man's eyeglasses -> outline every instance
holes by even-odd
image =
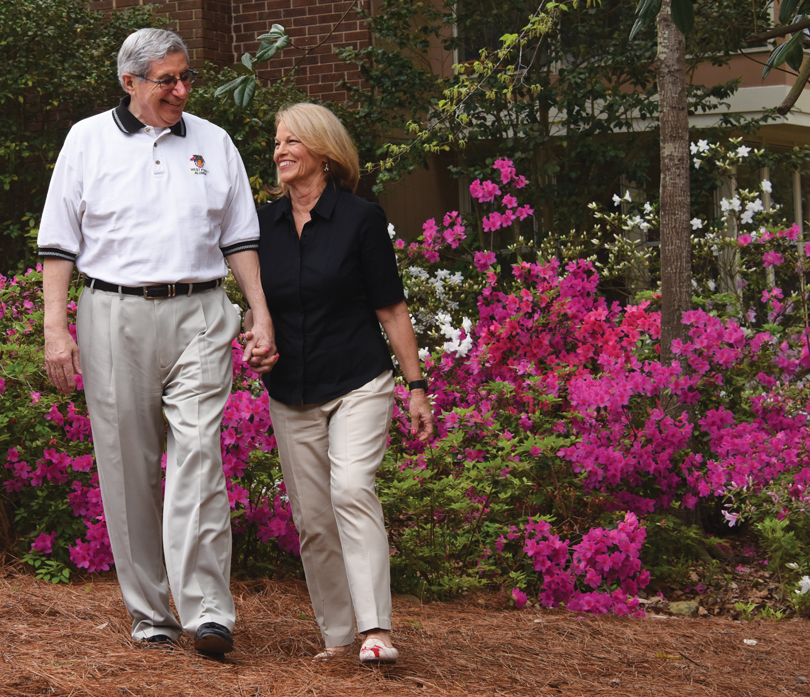
[[[143,79],[157,84],[160,89],[166,91],[174,90],[179,80],[183,85],[188,86],[194,83],[198,72],[190,69],[181,73],[179,77],[171,76],[163,78],[159,80],[152,79],[145,76],[138,76]]]

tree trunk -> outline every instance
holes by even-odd
[[[690,229],[689,134],[686,83],[685,39],[674,23],[671,16],[671,0],[663,0],[661,10],[657,18],[658,40],[658,52],[655,64],[658,83],[659,101],[661,177],[660,192],[660,231],[662,306],[661,329],[661,361],[666,364],[672,363],[673,355],[671,349],[673,339],[686,337],[685,328],[681,321],[683,312],[691,309],[692,290]]]
[[[668,365],[673,361],[672,343],[675,338],[686,339],[687,333],[681,315],[692,308],[690,217],[690,176],[689,132],[686,83],[685,38],[671,18],[671,0],[663,0],[661,11],[657,17],[658,53],[655,63],[659,95],[660,148],[661,170],[660,199],[661,299],[661,362]],[[678,419],[685,411],[693,422],[693,411],[673,397],[668,404],[662,404],[668,415]],[[679,516],[686,523],[702,528],[700,506],[693,509],[680,508]],[[681,363],[685,372],[689,366]]]

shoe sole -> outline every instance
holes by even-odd
[[[233,644],[221,637],[214,634],[211,634],[196,640],[194,646],[196,650],[208,654],[223,654],[231,652],[234,650]]]

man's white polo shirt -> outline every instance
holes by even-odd
[[[222,277],[228,272],[224,257],[231,253],[258,248],[259,232],[255,206],[245,168],[235,146],[224,129],[187,113],[174,127],[162,129],[143,125],[128,109],[129,95],[115,109],[80,121],[70,130],[53,172],[37,240],[40,256],[75,260],[78,270],[91,277],[114,284],[129,286],[182,282],[199,283]]]

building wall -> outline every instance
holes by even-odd
[[[269,62],[268,67],[259,72],[260,79],[277,80],[297,66],[297,85],[322,100],[347,101],[347,91],[339,85],[343,79],[354,85],[361,85],[360,72],[341,62],[334,53],[335,48],[349,45],[359,48],[370,45],[371,35],[356,11],[369,9],[369,0],[314,0],[310,2],[299,0],[259,0],[255,1],[201,0],[178,0],[150,2],[146,0],[91,0],[91,8],[108,12],[116,11],[137,5],[154,4],[159,14],[172,20],[168,26],[180,34],[189,48],[192,67],[201,68],[205,59],[220,65],[229,65],[238,61],[245,52],[255,53],[259,44],[256,37],[269,31],[274,23],[284,26],[291,38],[291,44]]]

